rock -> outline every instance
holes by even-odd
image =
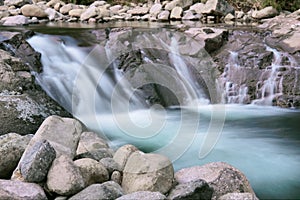
[[[248,193],[229,193],[225,195],[224,195],[219,198],[219,200],[258,200],[258,199],[254,194]]]
[[[233,21],[235,18],[235,16],[230,13],[226,15],[224,19],[226,21]]]
[[[18,9],[9,10],[9,14],[13,16],[21,15],[21,9],[20,8],[16,8]]]
[[[213,193],[213,189],[203,180],[200,179],[200,180],[193,181],[185,183],[180,184],[171,190],[168,196],[168,199],[172,200],[187,199],[211,199]]]
[[[22,14],[27,17],[33,17],[44,18],[48,16],[43,9],[38,6],[34,5],[32,5],[26,4],[28,5],[24,5],[21,9]]]
[[[256,19],[261,19],[270,18],[275,16],[278,15],[278,11],[274,8],[271,6],[267,6],[269,7],[266,7],[261,10],[257,11],[253,11],[252,13],[252,17]]]
[[[4,5],[9,6],[7,7],[13,6],[17,7],[21,7],[26,4],[29,3],[31,3],[31,0],[5,0],[4,3]]]
[[[29,23],[29,22],[28,18],[22,15],[15,15],[17,16],[12,16],[3,18],[2,21],[4,21],[3,25],[6,26],[13,26],[24,25],[28,25]]]
[[[121,187],[116,183],[112,181],[109,181],[102,184],[94,184],[86,188],[80,192],[70,198],[69,200],[88,200],[92,199],[94,200],[111,199],[115,199],[123,195],[123,191]]]
[[[127,13],[133,15],[137,15],[141,16],[147,14],[148,14],[149,10],[149,8],[147,7],[137,7],[133,9],[127,11]]]
[[[127,162],[127,161],[131,154],[139,150],[134,146],[129,144],[127,145],[125,145],[119,148],[115,153],[113,157],[113,158],[118,165],[120,166],[120,170],[123,171]]]
[[[118,14],[119,12],[122,8],[122,6],[120,5],[113,5],[115,6],[111,6],[109,9],[112,13],[113,14]]]
[[[78,120],[70,118],[64,118],[57,116],[50,116],[44,121],[30,142],[26,150],[31,148],[37,141],[47,140],[55,150],[58,157],[63,154],[70,157],[72,160],[75,156],[76,148],[83,128],[81,124]]]
[[[163,11],[159,14],[157,18],[158,18],[159,21],[168,21],[169,20],[170,12],[166,10],[164,11]]]
[[[65,5],[65,3],[63,1],[59,0],[49,0],[51,1],[47,2],[46,6],[47,4],[47,8],[48,7],[54,8],[56,6],[54,5],[60,4],[61,5]]]
[[[55,150],[46,139],[42,141],[39,141],[34,144],[31,149],[27,150],[25,154],[21,157],[23,157],[19,165],[20,165],[20,174],[25,181],[28,182],[33,182],[38,183],[44,181],[47,175],[49,169],[52,163],[56,156],[56,154]]]
[[[29,31],[24,33],[16,32],[5,31],[1,31],[0,34],[0,49],[2,49],[8,52],[15,57],[17,57],[21,59],[22,60],[18,63],[22,63],[22,62],[27,64],[30,70],[37,72],[41,72],[42,70],[42,65],[40,61],[40,53],[36,52],[26,41],[27,37],[33,34]],[[23,15],[22,17],[13,16],[18,18],[15,18],[17,19],[11,18],[11,20],[17,20],[18,22],[19,18],[21,22],[27,22],[28,18],[25,19]]]
[[[47,8],[45,11],[45,12],[47,15],[49,20],[52,21],[62,19],[65,17],[60,13],[56,11],[57,10],[51,8]]]
[[[18,134],[14,133],[10,133],[0,137],[0,179],[8,179],[11,177],[12,173],[17,166],[18,163],[27,145],[31,139],[33,135],[22,136]]]
[[[1,180],[0,181],[0,199],[12,199],[25,200],[29,199],[42,200],[46,200],[47,198],[43,190],[38,184],[21,182],[21,181]]]
[[[217,199],[223,195],[229,193],[235,192],[248,193],[255,195],[254,191],[251,187],[249,182],[243,173],[239,171],[239,170],[228,164],[223,162],[217,162],[215,163],[211,163],[201,166],[196,166],[188,168],[182,169],[175,173],[175,178],[178,183],[181,184],[202,179],[206,181],[214,190],[212,197],[212,199]]]
[[[167,3],[164,8],[164,9],[168,11],[172,11],[177,5],[177,1],[172,1],[168,3]]]
[[[100,15],[96,18],[102,17],[100,18],[109,17],[110,17],[111,13],[109,12],[111,11],[105,8],[98,8],[99,14]]]
[[[98,9],[95,7],[90,7],[82,13],[80,17],[81,22],[82,21],[85,21],[89,19],[90,18],[97,16],[99,13],[98,14]]]
[[[100,161],[101,164],[108,170],[109,174],[111,174],[115,171],[121,171],[119,164],[112,158],[106,157],[108,158],[102,158]]]
[[[77,155],[88,152],[93,151],[97,149],[104,148],[109,148],[109,147],[106,141],[100,137],[99,136],[97,133],[91,132],[83,132],[80,137],[78,145],[76,152]]]
[[[85,158],[89,158],[99,161],[104,158],[111,157],[113,157],[113,153],[114,153],[112,149],[106,148],[99,148],[101,149],[97,149],[87,152],[76,155],[75,159]]]
[[[139,191],[137,192],[136,192],[122,196],[116,199],[117,200],[132,200],[136,199],[141,200],[163,200],[167,199],[166,196],[158,192],[143,191]]]
[[[242,11],[236,11],[235,14],[237,19],[243,19],[243,18],[245,15],[246,14]]]
[[[194,12],[192,11],[187,11],[184,13],[184,17],[183,15],[182,20],[199,20],[200,19],[200,15],[198,14],[194,14]]]
[[[111,175],[111,181],[113,181],[120,185],[121,185],[122,181],[122,176],[121,172],[117,171],[114,171]]]
[[[54,192],[60,195],[67,196],[69,196],[77,193],[82,190],[85,186],[85,183],[83,178],[79,169],[74,163],[68,156],[62,155],[54,160],[52,165],[48,173],[47,180],[47,186],[49,190],[49,191]]]
[[[103,6],[108,3],[105,1],[95,1],[89,6],[94,7],[96,7]]]
[[[180,7],[176,7],[172,9],[170,17],[171,20],[180,20],[181,18],[182,12],[183,14],[183,9]]]
[[[129,157],[124,169],[123,174],[122,187],[125,193],[132,193],[138,191],[151,191],[156,192],[167,193],[171,189],[173,182],[174,172],[172,164],[169,159],[164,156],[156,154],[146,154],[139,152],[135,152]]]
[[[95,160],[88,158],[85,158],[81,159],[74,161],[75,164],[79,169],[82,175],[85,182],[85,186],[87,186],[91,185],[95,183],[102,183],[109,180],[109,174],[106,168],[100,163]]]
[[[283,48],[284,49],[288,52],[293,54],[297,52],[300,52],[300,45],[298,41],[300,41],[300,32],[296,32],[296,33],[291,34],[291,36],[286,36],[286,39],[282,40],[282,44]]]
[[[75,17],[80,18],[80,17],[85,10],[83,9],[72,9],[74,10],[70,10],[68,14],[72,17]]]
[[[154,4],[151,8],[149,12],[151,16],[155,17],[156,18],[159,13],[160,13],[162,9],[162,5],[160,4]]]
[[[234,13],[234,9],[227,1],[223,0],[208,0],[205,4],[204,9],[203,7],[202,13],[218,15],[221,15],[225,16],[229,13]]]
[[[191,11],[195,11],[197,14],[202,14],[204,6],[206,5],[202,3],[197,3],[193,5],[192,5],[189,10]]]
[[[208,53],[211,53],[221,48],[227,39],[228,37],[228,30],[223,29],[211,28],[191,28],[185,31],[185,33],[191,37],[204,44],[204,46],[203,46]]]
[[[62,6],[59,11],[60,13],[65,15],[69,13],[70,10],[78,8],[77,7],[77,6],[73,4],[67,4],[63,6]]]

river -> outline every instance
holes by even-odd
[[[284,109],[268,106],[233,104],[212,104],[205,102],[202,96],[196,95],[201,100],[190,104],[165,108],[157,105],[150,108],[145,107],[134,99],[134,92],[128,83],[122,81],[122,74],[116,71],[112,76],[102,66],[105,58],[109,60],[110,49],[98,49],[89,43],[87,38],[80,38],[78,33],[84,29],[66,28],[39,28],[34,29],[39,33],[28,40],[31,45],[38,51],[42,53],[43,74],[35,74],[39,83],[49,95],[70,111],[90,129],[95,131],[107,138],[112,146],[116,148],[127,143],[133,144],[145,152],[154,152],[164,154],[172,160],[175,170],[190,166],[201,165],[209,162],[224,161],[240,169],[248,178],[258,197],[262,199],[293,199],[300,197],[300,133],[300,111],[293,109]],[[97,56],[90,52],[96,49],[98,52]],[[118,82],[122,82],[121,87],[116,90]],[[81,41],[85,41],[84,46]]]

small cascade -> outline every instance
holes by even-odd
[[[274,99],[280,97],[283,93],[283,83],[284,77],[283,72],[291,69],[296,67],[298,65],[297,64],[293,57],[291,56],[287,53],[280,52],[277,50],[270,47],[267,47],[266,51],[269,51],[273,53],[273,61],[271,65],[265,69],[256,85],[256,98],[257,99],[252,102],[253,104],[264,105],[273,105],[273,103]]]
[[[221,81],[224,85],[225,90],[224,88],[222,95],[222,102],[225,103],[235,103],[242,104],[249,103],[250,99],[248,93],[248,87],[244,84],[240,85],[230,80],[232,73],[233,75],[236,71],[240,70],[240,67],[238,59],[238,52],[229,51],[229,61],[227,65],[225,67],[224,72],[221,77]]]

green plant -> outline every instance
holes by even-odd
[[[262,2],[263,7],[270,6],[272,6],[281,11],[282,10],[292,11],[296,11],[296,10],[300,9],[300,0],[286,1],[288,0],[263,0],[263,4]]]

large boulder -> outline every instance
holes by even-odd
[[[149,12],[151,16],[156,18],[159,13],[160,13],[162,9],[162,5],[160,4],[154,4],[151,8]]]
[[[9,133],[0,137],[0,179],[8,179],[11,177],[12,173],[17,166],[18,163],[27,145],[31,139],[33,135],[30,135],[22,136],[18,134],[14,133]]]
[[[26,4],[28,5],[24,5],[21,9],[22,14],[27,17],[33,17],[42,18],[46,18],[48,16],[42,8],[36,5],[32,5]]]
[[[112,199],[116,199],[119,197],[123,195],[123,191],[121,187],[116,183],[112,181],[109,181],[102,184],[95,184],[91,185],[78,193],[70,198],[68,199],[71,200],[88,200],[93,199],[93,200]]]
[[[50,191],[58,194],[64,196],[68,196],[73,195],[77,193],[82,190],[85,186],[85,183],[80,171],[80,170],[70,158],[64,155],[62,155],[54,160],[52,165],[48,173],[47,178],[47,186]]]
[[[40,141],[47,140],[56,151],[57,157],[63,154],[68,156],[72,159],[76,156],[76,151],[80,136],[82,132],[83,128],[82,124],[77,120],[72,118],[64,118],[57,116],[50,116],[44,121],[30,142],[27,148],[28,149],[35,145],[35,143]]]
[[[183,9],[180,7],[177,6],[173,8],[170,15],[170,19],[173,20],[180,20],[182,17]]]
[[[205,180],[214,190],[212,195],[212,199],[217,199],[222,196],[228,193],[238,192],[243,193],[248,193],[255,194],[249,182],[244,174],[237,169],[230,165],[226,163],[222,162],[218,162],[214,163],[209,163],[202,166],[196,166],[182,169],[175,173],[175,177],[176,181],[180,184],[187,183],[192,182],[190,181]]]
[[[225,16],[229,13],[234,13],[234,9],[227,1],[223,0],[208,0],[205,4],[204,9],[203,7],[202,13],[216,15],[220,15]]]
[[[100,137],[97,133],[93,132],[83,132],[80,137],[78,145],[76,152],[77,155],[80,155],[85,153],[92,152],[96,151],[98,149],[105,148],[109,148],[109,147],[106,141]]]
[[[21,181],[1,180],[0,178],[0,199],[12,199],[25,200],[29,199],[42,200],[46,200],[47,198],[43,189],[38,184],[22,182]]]
[[[149,12],[149,8],[147,7],[136,7],[136,8],[128,10],[127,13],[133,15],[139,15],[141,16],[147,14]]]
[[[173,183],[174,174],[174,170],[172,164],[170,160],[164,156],[156,154],[147,154],[137,151],[139,152],[135,152],[129,157],[124,169],[123,174],[122,187],[125,193],[132,193],[138,191],[147,191],[160,192],[164,194],[168,192],[171,188]]]

